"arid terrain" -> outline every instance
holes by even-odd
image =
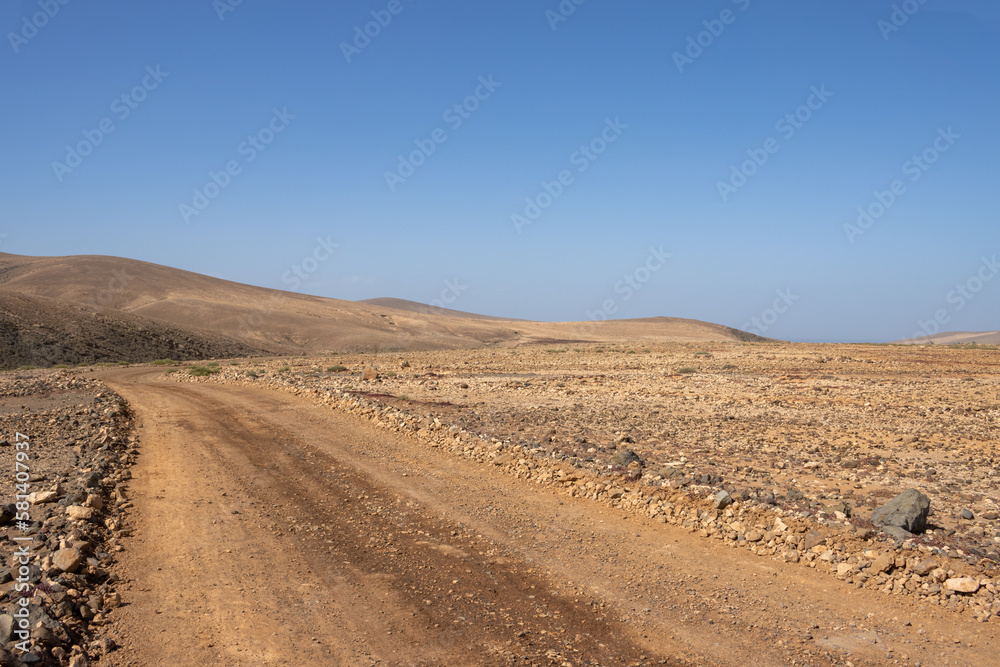
[[[500,319],[389,299],[349,302],[252,287],[130,260],[101,257],[37,258],[1,255],[0,265],[0,361],[9,371],[0,373],[0,543],[0,665],[181,665],[995,665],[1000,604],[1000,498],[996,474],[1000,397],[1000,351],[979,339],[964,345],[813,345],[780,343],[707,322],[674,318],[558,323]]]
[[[52,550],[76,544],[85,560],[70,576],[43,549],[38,552],[38,604],[70,630],[51,664],[636,665],[991,665],[996,663],[998,506],[995,470],[1000,393],[1000,353],[992,349],[703,342],[624,345],[533,345],[504,349],[376,353],[7,373],[8,392],[5,434],[29,413],[39,457],[57,456],[36,483],[39,489],[60,488],[37,520]],[[135,428],[104,442],[128,471],[108,469],[99,485],[80,495],[66,446],[88,450],[101,428],[92,401],[111,401]],[[931,499],[927,529],[902,541],[885,534],[870,522],[873,511],[905,488],[917,488]],[[90,519],[66,518],[69,506],[95,507]]]

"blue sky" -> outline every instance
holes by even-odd
[[[1000,330],[998,202],[1000,6],[986,0],[637,2],[386,0],[340,3],[185,0],[169,3],[37,0],[5,3],[0,11],[2,115],[0,251],[32,255],[106,254],[140,259],[247,283],[351,300],[390,295],[480,313],[551,321],[667,315],[707,320],[795,341],[888,341],[926,330]]]

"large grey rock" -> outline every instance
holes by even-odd
[[[909,539],[914,538],[914,534],[902,528],[894,526],[885,526],[881,528],[883,533],[891,537],[898,542],[904,542]]]
[[[871,519],[873,524],[882,528],[893,527],[912,533],[924,531],[930,506],[929,498],[915,489],[907,489],[882,506],[875,510]]]
[[[718,493],[714,500],[714,506],[718,509],[723,509],[734,503],[733,498],[732,498],[729,493],[724,490]]]

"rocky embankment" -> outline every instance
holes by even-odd
[[[651,351],[646,359],[628,353],[581,356],[574,364],[548,361],[544,352],[504,351],[391,355],[304,360],[294,368],[283,362],[255,362],[215,369],[206,379],[179,373],[177,379],[265,386],[306,395],[333,408],[354,413],[389,431],[412,434],[431,447],[443,448],[575,496],[598,500],[767,558],[780,559],[867,588],[972,615],[984,623],[1000,614],[997,561],[996,488],[990,468],[979,465],[996,460],[990,428],[997,416],[996,369],[958,350],[938,357],[940,377],[930,377],[923,351],[868,348],[869,358],[828,356],[841,348],[815,346],[825,353],[817,356],[804,346],[766,347],[772,362],[738,346],[720,346],[709,353],[676,346]],[[910,486],[927,495],[922,521],[871,521],[877,510]],[[821,373],[801,368],[806,361],[823,365]],[[685,371],[687,359],[700,364],[696,372]]]
[[[100,636],[110,614],[122,603],[116,575],[110,569],[121,546],[117,540],[128,533],[123,524],[128,504],[125,489],[137,451],[130,410],[123,400],[100,383],[63,372],[13,372],[0,376],[0,477],[3,504],[0,515],[0,665],[23,664],[85,666],[116,649],[113,639]]]

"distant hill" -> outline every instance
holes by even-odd
[[[8,347],[0,347],[0,366],[18,365],[33,354],[40,359],[63,358],[38,351],[78,329],[77,337],[85,343],[67,346],[64,361],[78,358],[85,347],[103,360],[173,357],[189,357],[422,349],[451,349],[499,345],[509,346],[556,341],[593,342],[660,341],[728,341],[765,339],[724,326],[693,320],[666,317],[595,322],[545,323],[474,315],[397,299],[352,302],[257,287],[136,260],[101,256],[32,257],[0,253],[0,312]],[[68,329],[58,328],[62,319],[73,325]],[[136,340],[132,348],[125,346],[125,340]]]
[[[1000,345],[1000,331],[990,331],[988,332],[946,332],[924,337],[905,339],[893,342],[897,344],[929,344],[931,343],[940,345],[955,344],[965,344]]]

